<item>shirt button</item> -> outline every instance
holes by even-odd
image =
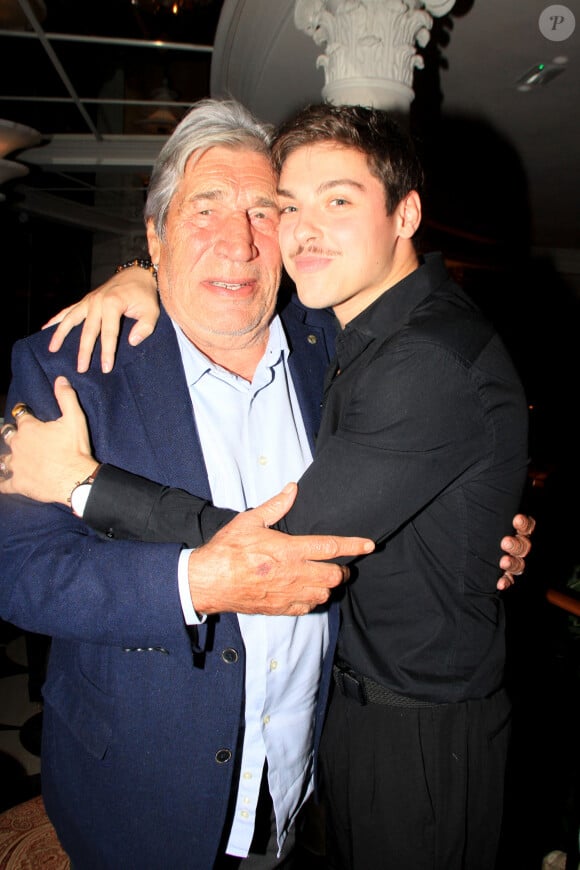
[[[266,456],[262,455],[258,457],[258,464],[262,466],[264,466],[268,464],[268,459]]]
[[[235,649],[231,648],[225,648],[222,652],[221,656],[223,661],[228,664],[237,662],[239,657],[238,653]]]
[[[248,771],[247,771],[243,773],[243,779],[248,780],[252,779],[252,773]]]
[[[273,659],[270,662],[270,670],[273,671],[277,669],[278,665],[278,664],[277,660]]]
[[[310,334],[309,334],[307,338],[308,343],[312,345],[316,344],[318,340],[316,335]]]
[[[228,762],[232,759],[232,754],[230,750],[226,749],[219,749],[215,756],[216,763],[223,764]]]
[[[244,810],[242,810],[240,814],[244,819],[245,819],[249,818],[249,814],[248,811]]]
[[[270,717],[269,715],[265,715],[263,718],[263,721],[264,725],[268,725],[270,722]]]

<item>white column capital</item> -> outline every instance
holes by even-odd
[[[311,37],[317,45],[323,46],[323,52],[317,59],[317,66],[322,67],[325,74],[325,83],[322,93],[323,98],[335,104],[354,104],[407,112],[414,97],[413,76],[415,68],[423,68],[424,62],[416,47],[425,47],[429,41],[433,17],[442,17],[451,10],[456,0],[296,0],[294,12],[295,26]]]

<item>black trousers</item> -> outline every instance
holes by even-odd
[[[504,691],[484,700],[422,708],[404,708],[371,704],[363,705],[342,695],[335,687],[323,736],[320,755],[324,797],[327,810],[327,855],[329,867],[348,870],[494,870],[501,827],[506,759],[510,732],[510,703]]]

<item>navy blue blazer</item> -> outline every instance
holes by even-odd
[[[43,794],[49,816],[74,864],[86,870],[107,868],[145,870],[207,870],[214,862],[226,816],[244,708],[244,650],[236,614],[223,613],[213,620],[206,634],[204,655],[194,658],[190,635],[184,624],[176,580],[180,544],[110,540],[90,529],[63,506],[45,505],[15,496],[0,497],[0,617],[25,629],[53,637],[44,695],[42,766]],[[16,401],[26,401],[41,419],[55,419],[60,413],[52,392],[57,374],[68,376],[88,416],[96,457],[165,484],[209,497],[209,486],[174,330],[164,311],[152,336],[136,349],[126,343],[130,322],[123,325],[114,372],[100,373],[98,347],[89,372],[79,375],[75,370],[79,331],[71,334],[60,354],[48,353],[49,329],[14,344],[13,379],[7,399],[7,412]],[[309,312],[293,297],[282,315],[291,348],[290,364],[307,431],[312,439],[318,428],[323,375],[334,345],[335,321],[328,312]],[[339,617],[334,606],[331,610],[331,644],[325,664],[317,720],[318,740],[329,684]]]

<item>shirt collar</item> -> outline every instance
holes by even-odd
[[[432,253],[421,256],[419,267],[383,294],[344,327],[336,338],[337,367],[343,371],[354,359],[358,357],[375,338],[387,339],[401,329],[413,311],[432,290],[434,283],[438,284],[448,276],[441,255]]]
[[[179,325],[173,319],[172,322],[176,334],[187,382],[191,389],[203,376],[213,373],[228,377],[234,380],[243,380],[212,361],[187,338]],[[289,353],[288,342],[279,316],[275,315],[270,325],[268,345],[262,358],[257,368],[254,380],[260,371],[275,366],[280,360],[288,357]]]

